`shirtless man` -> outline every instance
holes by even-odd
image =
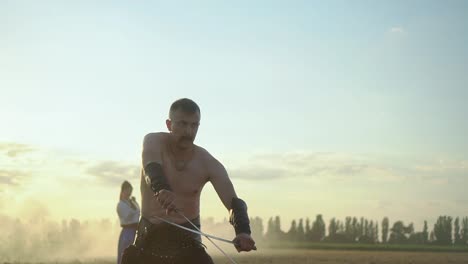
[[[200,196],[202,189],[207,182],[211,182],[223,204],[230,212],[230,222],[234,227],[236,235],[233,241],[238,252],[255,250],[255,243],[250,234],[249,219],[247,213],[247,207],[244,201],[238,198],[224,166],[206,150],[194,144],[201,118],[200,110],[197,104],[190,99],[184,98],[176,101],[172,104],[166,124],[169,133],[151,133],[145,136],[143,144],[142,159],[141,191],[142,199],[142,218],[138,232],[137,242],[145,235],[142,249],[145,264],[156,263],[195,263],[200,264],[213,263],[201,242],[200,236],[170,225],[160,219],[164,219],[194,229],[184,216],[200,227]]]

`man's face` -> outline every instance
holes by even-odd
[[[187,113],[181,110],[177,110],[172,113],[171,119],[166,120],[166,125],[172,136],[178,148],[184,149],[192,147],[194,141],[197,133],[200,122],[200,113]]]

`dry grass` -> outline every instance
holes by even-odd
[[[258,252],[244,253],[229,253],[238,264],[334,264],[468,264],[468,252],[464,253],[428,252],[400,252],[378,251],[356,251],[334,250],[263,250]],[[40,264],[115,264],[115,259],[107,259],[105,260],[83,261],[59,262],[40,262]],[[232,264],[227,258],[221,255],[212,255],[216,264]],[[19,264],[17,261],[12,263]]]
[[[421,252],[387,252],[365,251],[317,250],[276,250],[272,251],[236,254],[231,254],[239,264],[321,264],[399,264],[455,264],[468,263],[468,253],[443,253]],[[226,264],[230,263],[224,256],[214,256],[213,258],[216,264]]]

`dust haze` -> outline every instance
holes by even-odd
[[[78,260],[82,261],[100,259],[111,259],[116,258],[118,240],[121,229],[116,215],[115,219],[55,219],[49,215],[47,206],[38,202],[31,201],[28,205],[21,209],[17,216],[10,216],[0,212],[0,258],[0,262],[41,262]],[[234,232],[227,220],[217,222],[210,218],[202,219],[202,231],[228,239],[234,239]],[[215,255],[219,252],[209,241],[203,240],[209,253]],[[218,245],[228,252],[235,252],[233,246],[227,243],[217,242]]]

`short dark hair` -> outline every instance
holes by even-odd
[[[172,113],[180,109],[181,110],[184,112],[189,113],[197,113],[197,111],[200,115],[200,109],[198,105],[192,100],[187,98],[181,98],[172,103],[169,113],[169,117],[171,117]]]

